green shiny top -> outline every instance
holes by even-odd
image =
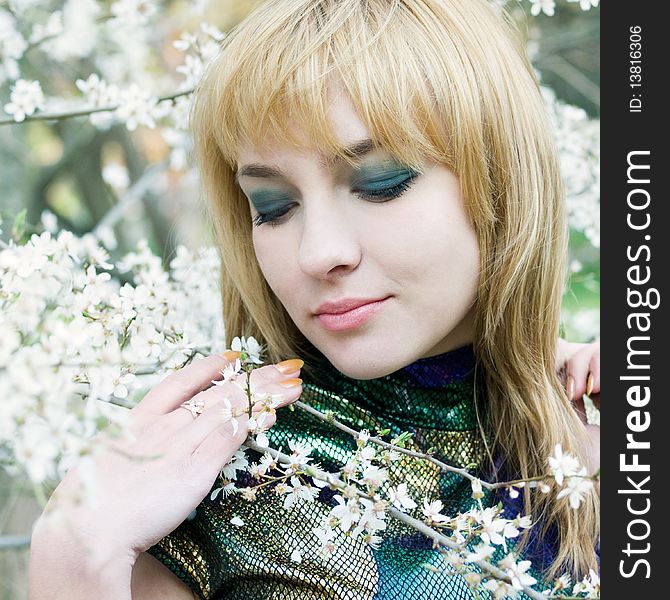
[[[448,574],[441,554],[432,548],[431,540],[389,516],[380,547],[375,550],[359,538],[342,536],[336,552],[327,559],[319,551],[319,543],[313,532],[335,504],[332,490],[323,489],[315,502],[298,504],[285,511],[282,497],[274,493],[271,486],[262,487],[252,502],[235,495],[210,501],[209,493],[190,518],[148,551],[203,598],[256,599],[427,599],[466,600],[474,597],[461,576]],[[470,465],[472,473],[482,477],[485,454],[475,412],[475,389],[482,390],[482,382],[475,379],[475,359],[471,345],[421,360],[387,376],[370,380],[355,380],[342,375],[325,358],[317,364],[316,375],[308,380],[304,374],[301,400],[323,412],[333,411],[339,420],[357,430],[390,429],[390,437],[408,430],[413,435],[407,447],[422,452],[432,448],[435,457],[458,467]],[[328,471],[339,470],[357,448],[354,439],[301,410],[282,410],[268,436],[272,447],[287,449],[289,439],[311,444],[313,461]],[[407,483],[409,494],[420,503],[423,497],[444,502],[443,514],[452,515],[473,507],[470,482],[456,474],[442,472],[434,464],[405,456],[388,466],[391,484]],[[230,523],[232,517],[240,517],[246,525],[240,527]],[[301,550],[301,562],[290,560],[295,549]],[[498,501],[488,494],[483,500],[485,507]],[[422,520],[420,506],[409,513]],[[435,565],[440,572],[430,572],[423,564]],[[501,546],[493,559],[506,555]],[[250,462],[260,457],[249,450]],[[504,515],[512,519],[516,513]]]

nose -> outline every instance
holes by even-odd
[[[362,251],[355,221],[352,217],[338,205],[335,197],[327,201],[305,202],[306,209],[304,214],[302,234],[298,254],[298,263],[303,272],[317,279],[327,279],[354,270],[361,260]]]

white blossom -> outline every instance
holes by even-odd
[[[65,0],[62,11],[62,33],[42,44],[42,49],[56,60],[61,61],[76,58],[83,58],[89,56],[93,50],[98,37],[98,29],[96,20],[100,12],[100,8],[95,0]]]
[[[417,507],[416,502],[408,495],[406,483],[401,483],[395,488],[391,487],[388,492],[391,502],[400,510],[410,510]]]
[[[514,555],[509,554],[499,562],[500,567],[504,569],[511,580],[512,586],[517,590],[521,591],[524,586],[532,586],[537,580],[526,572],[531,568],[531,562],[527,560],[516,562]]]
[[[536,17],[541,12],[549,16],[553,16],[555,11],[555,0],[530,0],[532,4],[531,9],[531,14]]]
[[[0,85],[7,78],[13,80],[19,78],[19,73],[18,60],[21,59],[28,46],[28,45],[22,34],[16,29],[16,22],[13,16],[8,12],[0,7]]]
[[[110,8],[111,13],[114,18],[114,25],[126,26],[133,28],[141,27],[146,25],[150,17],[157,13],[157,7],[154,0],[118,0],[113,2]]]
[[[565,488],[558,493],[557,498],[568,497],[570,504],[573,509],[578,509],[585,496],[593,486],[593,482],[587,478],[587,472],[586,467],[582,467],[579,471],[572,476],[568,478]]]
[[[262,364],[263,362],[261,358],[263,350],[263,346],[259,344],[255,338],[251,336],[247,338],[243,336],[241,337],[235,337],[231,343],[231,349],[235,351],[244,351],[247,355],[247,360],[252,363],[257,364]]]
[[[590,568],[589,571],[589,575],[585,577],[581,582],[576,583],[573,589],[573,594],[585,594],[584,598],[600,598],[600,579],[598,574]]]
[[[430,504],[426,498],[424,498],[422,511],[426,519],[429,524],[445,522],[445,521],[449,520],[447,516],[440,514],[443,508],[443,504],[440,500],[436,500],[431,503]]]
[[[233,480],[237,477],[235,472],[245,470],[249,464],[244,449],[239,449],[233,456],[227,465],[225,465],[221,472],[223,477],[228,480]]]
[[[117,162],[111,162],[104,166],[101,173],[103,179],[108,185],[116,190],[125,190],[128,186],[130,182],[128,170],[126,166]]]
[[[291,508],[297,501],[303,501],[312,502],[318,493],[318,489],[312,486],[303,484],[298,477],[294,476],[290,478],[290,486],[288,487],[283,506],[284,510]]]
[[[484,497],[484,493],[483,493],[481,481],[478,479],[471,480],[472,496],[473,499],[478,500]]]
[[[151,128],[156,128],[156,119],[159,113],[158,106],[158,100],[149,90],[141,88],[138,84],[133,83],[128,88],[124,89],[119,92],[119,105],[115,113],[118,119],[124,122],[129,131],[134,131],[140,124]]]
[[[298,563],[298,564],[302,562],[302,554],[300,550],[299,549],[295,549],[291,554],[289,559],[293,562]]]
[[[486,544],[505,545],[505,537],[502,533],[506,526],[505,519],[497,518],[498,510],[496,507],[488,507],[483,510],[473,514],[481,527],[480,537]]]
[[[362,475],[364,483],[374,488],[381,486],[388,478],[388,473],[387,469],[378,467],[374,465],[370,465],[364,469]]]
[[[221,401],[223,406],[220,408],[221,422],[225,424],[229,422],[231,423],[233,435],[236,435],[239,425],[239,423],[236,418],[236,414],[234,410],[228,397],[224,397]]]
[[[563,454],[562,448],[560,444],[556,444],[553,456],[549,457],[548,462],[551,474],[553,475],[558,485],[562,485],[564,477],[569,477],[575,474],[579,467],[579,463],[577,459],[571,455],[567,454]]]
[[[34,114],[36,110],[44,110],[46,101],[39,81],[30,81],[19,78],[12,87],[10,97],[10,102],[4,105],[4,111],[13,116],[15,122],[22,122],[26,117]]]
[[[333,554],[336,548],[334,541],[335,537],[335,531],[329,526],[325,525],[325,526],[313,529],[313,532],[317,538],[320,544],[320,550],[321,554],[327,557]]]
[[[493,598],[496,600],[508,600],[509,598],[513,599],[517,598],[517,592],[514,587],[504,581],[495,579],[489,579],[482,585],[485,589],[493,593]]]
[[[349,531],[353,525],[359,521],[361,516],[361,510],[360,505],[357,499],[352,498],[345,500],[341,495],[337,494],[334,497],[338,505],[330,511],[330,517],[338,522],[340,528],[345,532]]]
[[[482,560],[488,560],[492,556],[495,551],[495,547],[485,543],[481,543],[474,546],[474,552],[468,553],[465,558],[465,562],[474,562]]]

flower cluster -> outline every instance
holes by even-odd
[[[556,2],[555,0],[530,0],[531,6],[530,12],[533,16],[537,16],[540,14],[544,14],[548,16],[552,16],[555,14]],[[585,11],[590,10],[590,9],[599,5],[599,0],[567,0],[567,2],[574,3],[579,2],[580,8]]]
[[[577,231],[582,231],[593,246],[597,248],[600,244],[600,120],[589,118],[583,109],[558,101],[554,92],[550,88],[542,87],[542,92],[553,125],[555,141],[561,163],[561,170],[565,178],[567,213],[570,226]]]
[[[549,469],[556,482],[560,486],[565,485],[558,493],[557,498],[567,497],[572,508],[577,510],[583,500],[585,495],[593,488],[593,481],[588,475],[586,467],[580,465],[578,460],[573,456],[568,454],[564,454],[561,445],[557,444],[554,450],[554,454],[548,458]]]
[[[13,399],[0,407],[0,462],[11,472],[26,471],[35,483],[60,478],[77,457],[87,453],[87,442],[108,419],[120,420],[125,411],[115,410],[114,404],[130,404],[165,373],[188,362],[200,348],[210,351],[212,340],[223,339],[220,309],[215,273],[219,265],[213,248],[194,254],[181,246],[171,262],[171,272],[167,272],[145,242],[116,265],[116,273],[131,280],[124,283],[112,276],[113,268],[107,251],[93,235],[78,238],[65,230],[54,236],[47,231],[33,235],[25,245],[12,245],[0,251],[0,380],[4,397]]]

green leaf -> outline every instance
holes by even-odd
[[[27,212],[27,208],[23,208],[16,216],[12,228],[11,234],[14,241],[18,244],[22,242],[25,232],[25,224]]]

